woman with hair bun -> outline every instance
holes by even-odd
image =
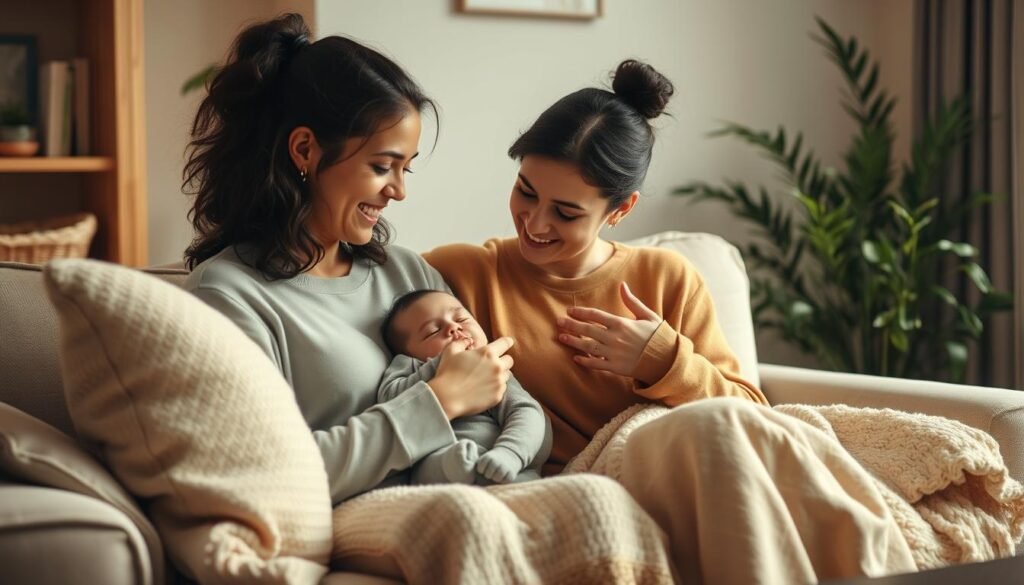
[[[376,488],[409,484],[410,468],[428,454],[457,443],[449,420],[489,409],[502,401],[513,360],[506,353],[513,340],[502,337],[478,349],[449,343],[433,377],[378,405],[377,387],[391,357],[381,337],[381,325],[394,299],[417,289],[447,290],[439,274],[413,252],[388,243],[390,231],[382,216],[387,207],[406,198],[405,177],[418,153],[422,111],[434,109],[433,103],[403,69],[382,54],[340,35],[313,41],[302,17],[293,14],[246,28],[237,38],[228,60],[214,78],[195,118],[184,182],[196,195],[190,214],[197,235],[185,254],[191,273],[185,287],[238,325],[270,358],[293,389],[299,407],[322,453],[334,505]],[[335,538],[352,546],[394,555],[413,582],[468,582],[498,567],[524,572],[505,577],[519,581],[552,581],[570,574],[587,582],[631,581],[642,574],[661,584],[672,579],[659,529],[620,486],[607,478],[566,477],[493,492],[455,485],[391,492],[398,501],[375,499],[334,509]],[[586,540],[558,538],[570,529],[554,530],[551,520],[586,533]],[[400,544],[421,537],[426,526],[430,536],[413,551]],[[354,571],[363,568],[356,560],[333,558]],[[466,549],[465,543],[482,543],[487,549]]]
[[[613,74],[612,91],[588,87],[565,96],[548,108],[512,145],[507,153],[521,164],[508,202],[517,237],[489,240],[482,246],[459,244],[441,247],[425,255],[489,336],[514,336],[515,376],[551,417],[554,445],[544,475],[557,474],[615,416],[634,404],[653,403],[677,408],[634,431],[626,443],[618,479],[670,537],[671,556],[685,583],[810,583],[823,579],[915,569],[908,549],[876,488],[856,482],[858,464],[836,444],[808,425],[769,409],[762,391],[741,376],[739,364],[718,325],[712,300],[698,271],[683,256],[665,249],[635,248],[600,238],[600,229],[617,225],[635,208],[652,155],[654,133],[649,120],[661,115],[674,91],[672,83],[647,63],[626,59]]]

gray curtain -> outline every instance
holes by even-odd
[[[1024,255],[1018,245],[1014,223],[1024,193],[1015,188],[1014,135],[1015,119],[1024,112],[1014,112],[1014,69],[1024,68],[1024,60],[1013,58],[1015,17],[1020,18],[1024,9],[1024,0],[917,0],[915,29],[914,132],[919,135],[925,122],[945,103],[960,95],[970,95],[972,113],[976,121],[974,133],[965,148],[956,154],[941,192],[947,203],[968,198],[977,193],[997,193],[1002,196],[992,205],[978,210],[957,236],[973,244],[979,251],[978,262],[988,273],[996,289],[1012,293],[1017,286]],[[966,378],[969,383],[1021,388],[1021,293],[1016,291],[1017,310],[1012,313],[1001,313],[987,320],[983,337],[973,348]],[[950,288],[975,302],[978,297],[965,278],[951,270],[948,276]]]

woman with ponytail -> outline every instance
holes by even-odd
[[[441,247],[425,255],[489,336],[514,336],[515,376],[543,406],[551,419],[555,443],[544,474],[558,474],[615,415],[638,403],[678,407],[633,432],[626,442],[617,478],[669,536],[672,558],[685,583],[811,583],[822,579],[914,569],[913,560],[877,490],[851,481],[856,463],[825,435],[796,420],[769,410],[762,391],[741,376],[739,363],[718,326],[711,297],[694,266],[677,253],[663,249],[635,248],[600,238],[600,229],[621,223],[636,206],[652,154],[654,133],[649,121],[661,115],[674,91],[671,82],[646,63],[627,59],[614,72],[611,90],[586,87],[553,103],[512,145],[507,154],[521,163],[508,203],[517,236],[476,246],[460,244]]]
[[[195,119],[185,177],[196,196],[190,215],[197,235],[185,255],[192,272],[186,288],[233,320],[268,354],[288,381],[323,453],[335,503],[372,488],[407,482],[406,469],[426,454],[455,442],[449,419],[485,410],[500,401],[512,361],[505,353],[512,340],[498,339],[485,347],[463,352],[452,349],[429,384],[422,383],[395,400],[376,406],[377,384],[390,359],[379,334],[380,324],[394,298],[416,289],[446,289],[443,279],[416,254],[388,243],[390,230],[383,216],[385,208],[406,198],[405,177],[418,153],[421,112],[435,106],[410,77],[387,57],[350,39],[332,35],[314,42],[301,16],[292,14],[250,27],[238,36],[228,61],[213,80]]]

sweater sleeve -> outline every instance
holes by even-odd
[[[456,438],[450,424],[433,392],[425,382],[420,381],[392,400],[378,404],[351,418],[344,425],[336,425],[324,430],[314,430],[313,434],[323,456],[330,483],[330,493],[335,504],[377,486],[392,473],[406,469],[430,453],[442,447],[455,443]]]
[[[390,364],[383,374],[378,391],[378,402],[387,402],[397,397],[420,382],[428,382],[436,373],[438,359],[434,358],[422,363],[407,355],[399,354],[394,356]]]
[[[216,288],[200,286],[192,290],[192,294],[228,318],[259,346],[283,374],[285,378],[290,380],[290,376],[286,369],[280,350],[276,341],[268,326],[257,316],[256,312],[242,302]]]
[[[681,307],[668,308],[663,314],[667,315],[646,345],[634,375],[634,391],[641,396],[673,406],[704,398],[731,396],[746,398],[761,404],[769,404],[760,390],[741,376],[739,364],[718,325],[713,302],[702,280],[698,277],[692,291],[685,299]]]
[[[534,460],[546,461],[550,453],[552,442],[552,432],[550,424],[540,404],[512,377],[508,380],[504,399],[496,408],[496,418],[502,429],[492,448],[503,448],[512,452],[521,460],[523,467],[529,466]]]

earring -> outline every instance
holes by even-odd
[[[308,168],[304,167],[300,170],[300,179],[304,184],[307,180],[307,169]]]
[[[614,228],[617,226],[618,222],[617,220],[615,221],[609,221],[608,224],[609,228]]]

